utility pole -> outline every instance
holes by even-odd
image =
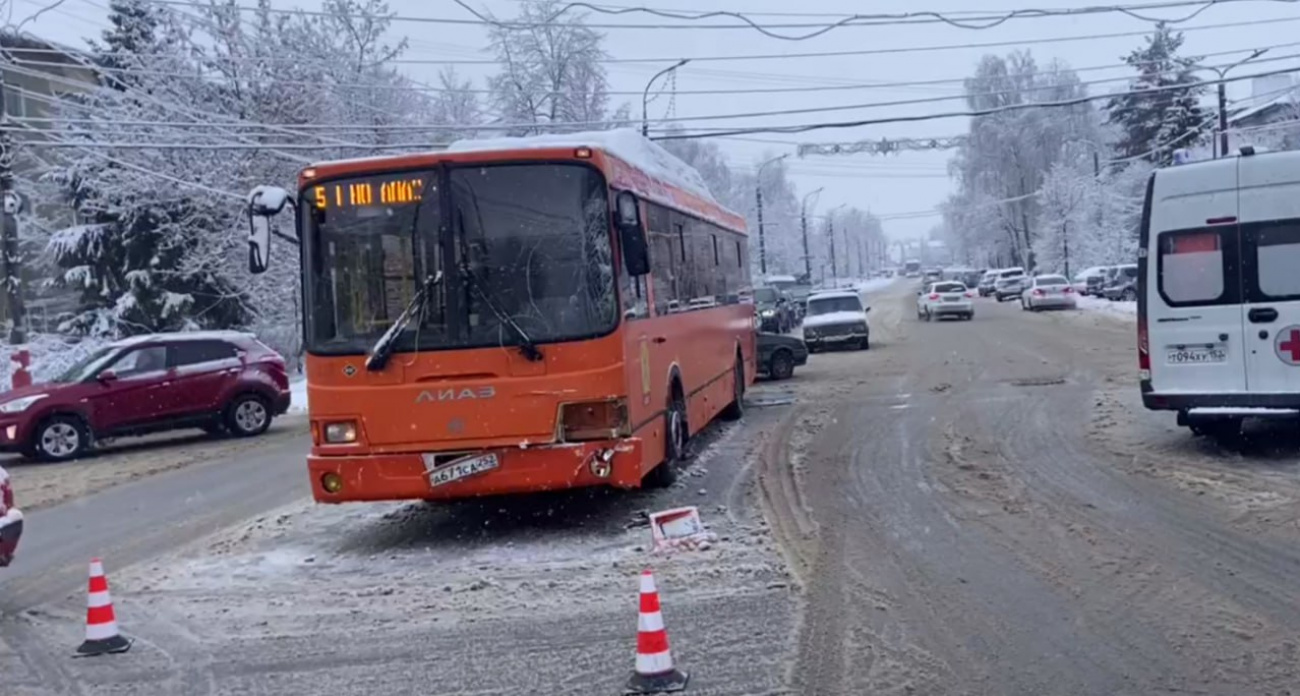
[[[1225,75],[1229,71],[1259,57],[1270,49],[1258,49],[1249,56],[1231,65],[1221,68],[1206,68],[1216,73],[1219,78],[1217,86],[1218,116],[1219,126],[1218,157],[1228,157],[1229,143],[1227,105]]]
[[[18,243],[17,214],[21,201],[14,187],[15,144],[12,137],[10,118],[7,107],[7,92],[3,68],[0,68],[0,200],[3,204],[3,228],[0,237],[0,252],[3,256],[3,269],[6,298],[11,325],[8,340],[11,345],[18,346],[26,342],[24,329],[25,319],[25,308],[22,295],[21,270],[21,256]]]
[[[833,221],[836,212],[848,204],[841,204],[827,213],[827,221],[829,245],[829,251],[832,275],[832,278],[836,287],[838,286],[838,273],[836,257]]]
[[[1219,116],[1219,157],[1226,157],[1228,153],[1229,145],[1226,88],[1226,84],[1221,80],[1217,86],[1217,92]]]
[[[767,273],[765,243],[765,234],[763,216],[762,173],[764,168],[770,164],[784,159],[790,155],[786,154],[770,159],[760,164],[756,176],[756,189],[757,219],[759,235],[760,271],[764,277]]]
[[[807,206],[809,197],[819,194],[825,188],[819,188],[805,195],[802,201],[801,208],[801,218],[802,238],[805,272],[808,281],[811,282],[811,256],[809,244],[807,222]]]
[[[673,65],[660,71],[651,77],[644,88],[643,95],[643,114],[642,133],[643,137],[648,137],[648,114],[649,92],[654,83],[659,77],[672,72],[688,63],[690,59],[682,59]]]

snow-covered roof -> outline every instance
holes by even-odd
[[[253,333],[231,330],[212,330],[208,331],[197,331],[139,335],[127,338],[114,342],[113,346],[122,347],[157,341],[226,340],[255,337]]]
[[[1297,92],[1294,88],[1272,98],[1250,107],[1241,110],[1233,114],[1229,118],[1229,122],[1234,123],[1246,120],[1261,113],[1282,105],[1294,104]]]
[[[693,168],[657,144],[649,140],[633,129],[608,130],[502,138],[458,140],[451,143],[445,151],[453,153],[567,147],[588,147],[601,150],[618,158],[653,177],[687,190],[706,201],[716,205],[717,203],[699,173]]]

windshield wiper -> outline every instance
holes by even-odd
[[[469,250],[464,227],[464,215],[458,211],[456,217],[459,249],[461,258],[460,267],[465,283],[473,289],[480,300],[502,324],[508,327],[520,340],[519,350],[528,361],[533,362],[542,360],[544,356],[527,332],[498,306],[483,290],[483,284],[478,278],[469,262]],[[479,230],[483,229],[481,215],[476,194],[472,187],[468,187],[469,197],[479,224]]]
[[[408,305],[389,328],[372,347],[365,365],[369,371],[380,371],[384,369],[394,351],[398,338],[416,316],[423,316],[434,288],[441,283],[443,275],[440,270],[434,275],[427,276]]]

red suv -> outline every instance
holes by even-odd
[[[284,413],[290,405],[290,392],[284,358],[249,334],[234,332],[188,332],[135,337],[115,342],[91,354],[53,381],[0,394],[0,451],[18,451],[30,458],[60,461],[75,458],[91,448],[96,439],[196,427],[214,434],[228,431],[236,436],[255,436],[267,430],[273,417]]]
[[[0,466],[0,567],[5,567],[9,565],[15,555],[18,542],[22,534],[23,528],[23,519],[22,514],[15,506],[10,480],[5,470]]]

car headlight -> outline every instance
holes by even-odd
[[[764,318],[772,318],[775,314],[775,310],[763,310],[760,315]]]
[[[0,412],[9,414],[22,412],[38,401],[47,397],[47,394],[37,394],[19,398],[0,404]]]

